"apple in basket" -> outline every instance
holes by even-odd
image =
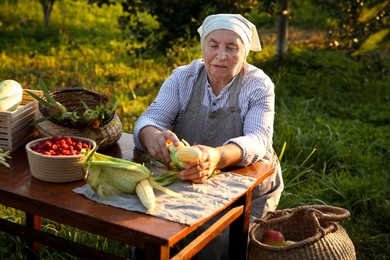
[[[273,246],[284,246],[285,244],[285,239],[284,235],[280,231],[269,229],[270,230],[266,230],[262,237],[261,242],[268,245]]]

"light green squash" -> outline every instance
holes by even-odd
[[[0,83],[0,111],[13,111],[18,107],[22,100],[23,92],[23,90],[21,86],[17,81],[13,80],[5,80],[1,82]]]

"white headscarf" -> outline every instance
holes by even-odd
[[[256,26],[242,16],[238,14],[217,14],[215,15],[211,15],[206,18],[203,23],[198,29],[198,33],[200,34],[201,42],[202,46],[204,40],[210,32],[220,29],[225,29],[230,30],[238,34],[242,40],[245,46],[246,50],[246,54],[248,54],[250,50],[255,51],[261,51],[261,45],[259,37],[257,31]]]

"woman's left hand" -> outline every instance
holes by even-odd
[[[193,146],[201,150],[202,154],[201,158],[198,160],[193,162],[189,162],[185,164],[185,169],[180,172],[180,178],[183,180],[189,180],[195,183],[204,183],[213,173],[217,168],[218,163],[221,159],[221,154],[219,150],[208,146],[200,145]]]

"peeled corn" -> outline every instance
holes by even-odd
[[[184,163],[198,160],[201,156],[201,151],[198,149],[189,145],[190,144],[184,140],[183,139],[180,145],[176,147],[170,142],[166,143],[169,151],[171,162],[171,166],[176,170],[180,170],[184,169]]]
[[[170,164],[171,168],[173,168],[173,171],[180,171],[184,168],[184,164],[188,162],[192,162],[201,159],[202,153],[199,149],[194,147],[190,146],[190,144],[183,139],[180,144],[179,146],[175,147],[172,142],[168,141],[167,144],[171,161]],[[210,178],[214,176],[219,174],[221,172],[219,169],[215,169],[212,173],[208,178]]]
[[[177,159],[183,162],[190,162],[198,160],[201,156],[201,152],[199,149],[192,147],[186,147],[188,146],[181,148],[176,151],[176,155]]]
[[[87,158],[83,164],[86,169],[85,179],[90,185],[93,190],[100,196],[104,198],[109,198],[114,195],[125,194],[136,194],[150,214],[155,208],[156,200],[153,188],[155,188],[173,196],[179,196],[181,195],[164,187],[178,180],[177,173],[171,172],[163,173],[157,177],[153,177],[149,169],[144,165],[134,162],[97,153],[96,149],[86,152]]]

